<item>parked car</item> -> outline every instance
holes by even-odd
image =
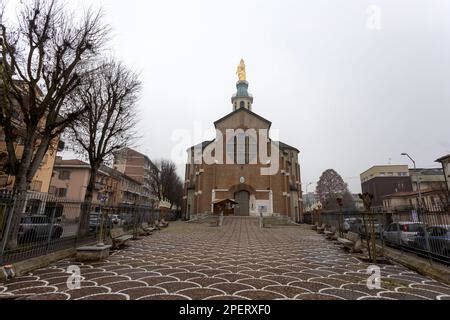
[[[450,258],[450,225],[436,225],[434,226],[429,226],[426,228],[420,228],[417,234],[414,238],[412,243],[414,247],[422,251],[430,251],[431,253],[446,257],[447,259]],[[426,240],[428,237],[428,247],[426,241]]]
[[[344,221],[343,225],[344,231],[357,233],[363,236],[365,236],[366,232],[363,219],[358,217],[359,218],[345,218]],[[375,231],[376,237],[380,237],[382,232],[382,227],[380,223],[376,222],[375,223]],[[368,232],[370,236],[371,231],[369,227]],[[367,224],[368,228],[370,225],[368,222]]]
[[[397,245],[412,246],[415,236],[419,233],[420,228],[424,228],[424,224],[415,222],[405,221],[397,222],[392,223],[387,227],[383,233],[383,238],[387,244]]]
[[[123,225],[131,226],[138,222],[136,219],[137,219],[137,216],[131,212],[125,212],[121,214],[122,222]]]
[[[92,212],[91,214],[90,212],[89,223],[89,229],[92,231],[96,231],[100,229],[101,218],[101,214],[96,212]],[[108,217],[105,222],[104,227],[108,228],[112,228],[113,227],[113,223],[111,217]]]
[[[53,240],[61,238],[63,231],[63,227],[56,223],[51,223],[49,216],[39,215],[30,215],[22,218],[20,224],[19,228],[18,239],[19,243],[28,243],[36,241],[48,239],[49,237]]]

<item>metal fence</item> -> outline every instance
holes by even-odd
[[[125,232],[137,234],[142,223],[152,224],[160,218],[160,212],[149,207],[133,205],[110,206],[98,204],[90,204],[58,198],[48,194],[28,192],[24,195],[19,195],[6,191],[0,191],[0,266],[44,255],[61,250],[73,248],[78,246],[98,242],[100,231],[102,225],[106,238],[111,228],[123,228]],[[82,212],[88,215],[86,228],[87,232],[80,236],[80,227]],[[176,215],[172,214],[168,219],[172,219]]]
[[[450,264],[450,210],[443,208],[440,211],[435,208],[424,208],[416,209],[412,207],[401,211],[391,212],[371,212],[373,213],[349,211],[337,212],[318,211],[305,213],[304,218],[304,222],[309,224],[326,225],[334,228],[340,233],[352,232],[357,233],[364,239],[371,238],[371,225],[373,220],[374,232],[378,245],[392,247],[407,252],[411,252],[428,259],[432,262],[434,261],[446,264]]]

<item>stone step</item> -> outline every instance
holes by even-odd
[[[263,222],[264,226],[287,226],[292,225],[292,224],[291,220],[288,217],[282,216],[278,217],[265,217],[263,218]]]
[[[190,222],[195,223],[217,223],[217,222],[219,218],[218,216],[200,216]]]

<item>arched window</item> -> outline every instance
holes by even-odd
[[[257,164],[258,159],[257,158],[257,148],[258,150],[257,142],[257,138],[256,134],[248,134],[246,138],[247,138],[247,148],[246,146],[247,152],[246,150],[247,156],[247,164]]]
[[[237,154],[236,163],[239,164],[246,164],[246,136],[244,132],[240,132],[236,134],[236,146]]]
[[[245,131],[241,129],[235,132],[234,136],[229,138],[227,142],[227,163],[232,163],[241,165],[246,164],[257,164],[257,140],[257,135],[255,130],[249,130]]]
[[[235,149],[236,151],[235,144],[236,138],[237,137],[233,136],[228,139],[226,146],[226,156],[227,154],[226,164],[235,164]]]
[[[245,108],[245,103],[246,102],[242,101],[240,103],[240,108]]]

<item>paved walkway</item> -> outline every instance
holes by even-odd
[[[188,224],[181,222],[172,223],[169,228],[141,240],[132,242],[128,248],[115,252],[107,261],[90,264],[81,264],[66,260],[58,262],[47,268],[41,269],[0,286],[0,294],[13,294],[23,299],[96,299],[121,299],[228,299],[386,299],[450,299],[450,287],[444,285],[397,265],[382,265],[382,289],[369,290],[366,285],[368,264],[360,261],[306,227],[284,227],[260,230],[258,220],[241,218],[228,218],[221,229],[195,224]],[[69,265],[79,265],[83,279],[80,289],[68,290],[67,283],[68,275],[66,271]]]

